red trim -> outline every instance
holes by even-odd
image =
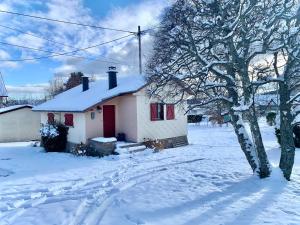
[[[151,103],[150,105],[150,109],[151,121],[153,121],[157,120],[158,116],[157,114],[158,104],[156,103]]]
[[[49,113],[47,114],[48,120],[48,124],[50,124],[54,123],[55,119],[55,117],[54,113]]]
[[[64,115],[65,119],[65,125],[68,126],[74,126],[73,119],[73,114],[66,114]]]
[[[167,112],[165,113],[167,113],[166,117],[168,117],[165,119],[170,120],[174,120],[175,118],[174,104],[167,104],[166,107]]]

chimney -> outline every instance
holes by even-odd
[[[108,77],[109,85],[109,89],[113,89],[113,88],[117,87],[117,74],[116,67],[112,66],[110,66],[108,70]]]
[[[88,90],[89,88],[89,78],[85,76],[82,76],[82,90],[83,92]]]

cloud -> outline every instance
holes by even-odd
[[[8,92],[9,97],[16,98],[41,98],[45,97],[46,92],[48,87],[49,87],[49,83],[42,83],[38,84],[27,84],[18,86],[6,85],[6,88]]]
[[[163,9],[170,4],[170,0],[147,0],[137,4],[128,5],[127,7],[115,7],[101,20],[94,18],[90,10],[83,5],[83,0],[50,0],[43,2],[36,0],[28,0],[24,1],[16,0],[3,0],[0,4],[0,9],[15,11],[45,17],[94,25],[132,31],[137,31],[137,26],[140,25],[142,30],[157,26]],[[20,29],[31,34],[41,36],[59,43],[58,44],[27,35],[23,34],[0,27],[0,38],[12,44],[22,45],[54,52],[69,52],[79,48],[83,48],[112,40],[128,34],[114,31],[104,30],[39,20],[5,14],[0,14],[0,24]],[[138,43],[135,35],[131,37],[109,44],[89,49],[85,51],[80,51],[76,53],[77,58],[66,56],[61,56],[50,59],[61,65],[51,68],[54,74],[64,76],[72,72],[80,71],[88,75],[95,75],[100,78],[106,76],[107,66],[116,65],[121,75],[138,74]],[[51,53],[39,52],[35,52],[30,50],[7,47],[0,46],[0,59],[1,57],[1,51],[8,53],[7,58],[30,58],[51,55]],[[149,34],[142,36],[142,43],[143,61],[144,63],[151,52],[153,40]],[[16,62],[6,62],[6,66],[14,67],[20,64]],[[17,90],[23,89],[26,92],[30,91],[25,85]],[[22,66],[33,62],[29,61],[21,63]],[[4,63],[0,64],[1,67]]]

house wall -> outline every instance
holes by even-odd
[[[118,133],[125,133],[127,141],[137,142],[138,136],[138,130],[137,109],[137,97],[131,94],[125,96],[119,97],[118,112]]]
[[[165,116],[164,115],[165,120],[157,121],[151,121],[150,110],[150,103],[159,102],[155,99],[149,99],[146,95],[144,89],[135,94],[137,98],[137,113],[138,135],[137,142],[142,142],[148,139],[154,140],[157,139],[164,139],[176,137],[183,136],[187,135],[187,117],[185,114],[184,106],[180,105],[175,106],[175,120],[166,120],[166,109],[164,110]]]
[[[105,102],[105,104],[99,106],[103,108],[103,105],[115,105],[115,110],[116,116],[115,114],[116,128],[116,135],[119,133],[125,133],[128,141],[137,141],[137,118],[136,101],[136,97],[131,94],[128,95],[117,97],[112,100]],[[86,123],[86,138],[88,139],[96,137],[103,136],[103,112],[99,113],[96,108],[96,107],[85,113]],[[91,112],[95,112],[95,120],[91,119]]]
[[[72,113],[73,115],[73,119],[74,125],[73,127],[69,127],[68,139],[68,143],[69,142],[76,144],[82,143],[86,143],[86,132],[85,113],[62,112],[61,112],[51,112],[55,114],[55,121],[60,122],[64,124],[64,115],[68,113]],[[41,115],[41,123],[46,125],[48,118],[47,114],[50,112],[42,112]]]
[[[34,112],[29,108],[23,108],[17,110],[5,113],[0,115],[0,142],[15,142],[24,141],[37,140],[41,137],[39,136],[40,122],[40,112]]]

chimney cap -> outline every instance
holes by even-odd
[[[117,72],[116,66],[111,66],[108,68],[108,72]]]

